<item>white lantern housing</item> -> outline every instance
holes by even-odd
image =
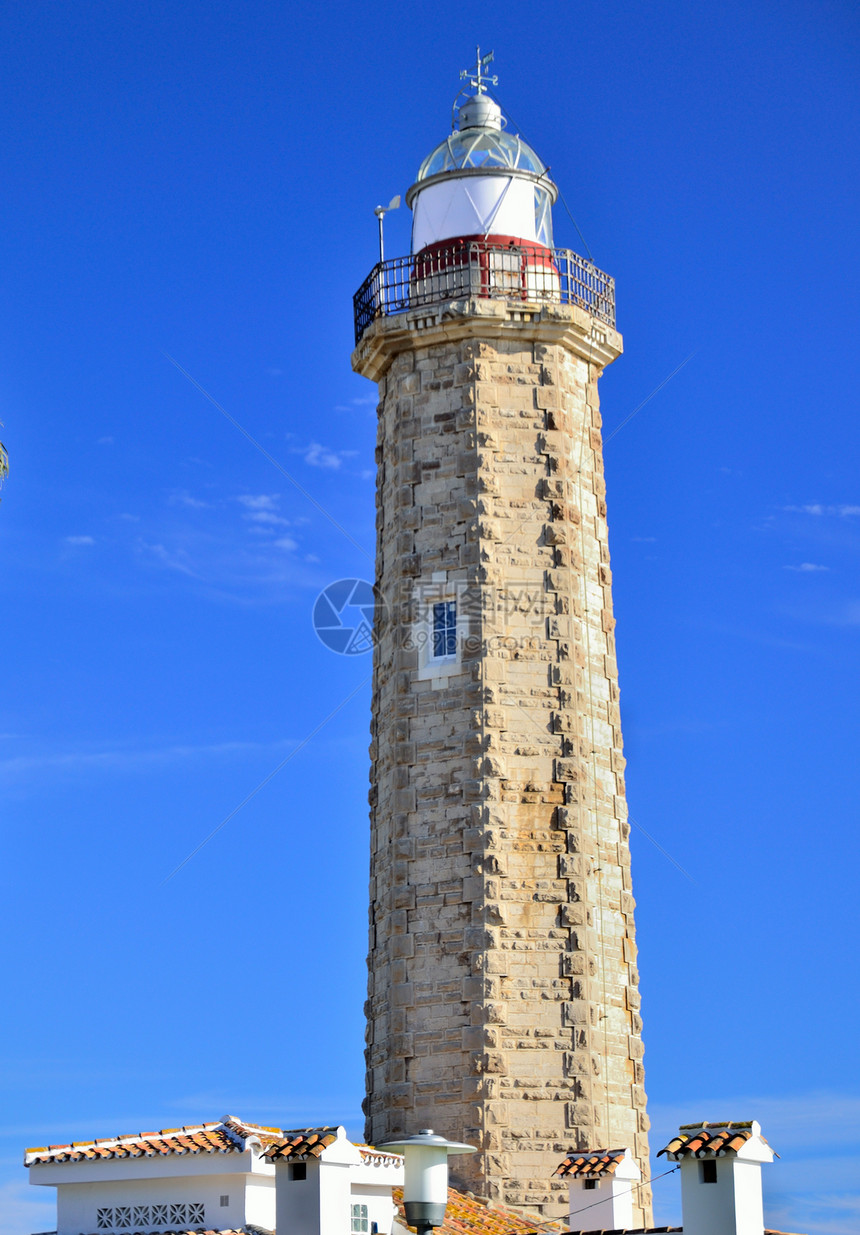
[[[476,1153],[475,1147],[462,1143],[450,1142],[426,1128],[414,1136],[398,1141],[386,1142],[376,1148],[404,1154],[404,1201],[406,1221],[420,1232],[443,1224],[448,1197],[448,1172],[447,1159],[450,1154]]]

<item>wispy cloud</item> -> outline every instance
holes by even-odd
[[[306,449],[303,456],[305,463],[312,466],[330,469],[339,469],[342,464],[342,459],[339,454],[315,442]]]
[[[365,408],[376,407],[378,403],[378,396],[371,395],[352,398],[345,404],[336,404],[334,410],[338,412],[351,412],[361,408]]]
[[[93,546],[95,543],[95,538],[89,535],[69,535],[64,538],[64,543],[70,546],[76,547]]]
[[[280,494],[244,494],[238,496],[236,500],[244,507],[243,518],[254,526],[254,530],[263,531],[272,531],[277,527],[287,527],[292,526],[291,521],[279,513]]]
[[[829,516],[834,516],[842,518],[860,516],[860,505],[846,504],[823,504],[815,503],[802,505],[787,505],[782,508],[785,512],[804,514],[816,517]]]
[[[247,512],[244,517],[249,521],[259,525],[282,526],[290,526],[290,521],[282,516],[270,510],[255,510]]]
[[[161,543],[150,543],[140,538],[137,543],[139,550],[169,569],[186,575],[191,578],[198,579],[202,577],[194,569],[189,562],[187,553],[183,548],[171,549]]]
[[[293,744],[289,739],[283,739],[267,743],[240,741],[194,744],[178,744],[133,748],[82,749],[24,754],[0,759],[0,781],[11,781],[46,772],[77,774],[98,770],[116,771],[123,773],[144,770],[155,765],[163,765],[202,759],[236,757],[262,752],[273,752]]]
[[[738,1095],[695,1093],[684,1104],[648,1102],[652,1122],[668,1129],[670,1134],[681,1124],[701,1117],[713,1120],[726,1119],[756,1119],[761,1123],[764,1135],[774,1144],[779,1139],[778,1149],[801,1149],[808,1153],[816,1143],[824,1148],[852,1145],[860,1149],[860,1095],[836,1093],[825,1091],[813,1091],[805,1093],[794,1092],[785,1096],[744,1094]]]
[[[27,1181],[18,1182],[14,1181],[0,1185],[0,1235],[19,1235],[26,1231],[46,1231],[56,1226],[56,1202],[53,1190],[49,1198],[44,1196],[45,1189],[31,1187]]]
[[[798,565],[785,565],[784,569],[795,572],[802,573],[807,573],[828,572],[831,568],[825,565],[807,562],[804,562]]]
[[[271,511],[277,509],[280,501],[280,494],[243,494],[237,496],[236,500],[250,511]]]
[[[211,503],[202,499],[196,497],[184,490],[176,491],[170,495],[169,500],[171,504],[181,506],[190,509],[211,509]]]

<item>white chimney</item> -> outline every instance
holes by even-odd
[[[308,1130],[302,1133],[286,1133],[283,1140],[270,1144],[265,1151],[267,1160],[274,1163],[276,1180],[276,1230],[305,1235],[388,1235],[396,1213],[390,1189],[403,1185],[403,1160],[401,1156],[349,1142],[343,1126]]]
[[[764,1225],[760,1166],[773,1161],[774,1152],[761,1135],[760,1125],[756,1121],[721,1123],[703,1123],[681,1126],[678,1135],[659,1153],[680,1164],[684,1235],[763,1235]]]
[[[554,1173],[569,1180],[569,1228],[571,1232],[606,1230],[611,1231],[632,1227],[634,1192],[641,1178],[641,1172],[629,1149],[618,1149],[569,1154]]]

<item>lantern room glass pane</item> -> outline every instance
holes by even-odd
[[[537,242],[550,248],[553,246],[552,220],[551,206],[552,202],[548,191],[541,186],[535,186],[535,234]]]

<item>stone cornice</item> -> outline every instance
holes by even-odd
[[[385,373],[396,356],[406,350],[469,338],[496,340],[515,336],[521,339],[524,335],[534,342],[560,345],[578,357],[603,369],[621,354],[623,348],[622,335],[577,305],[524,303],[499,299],[475,298],[456,300],[411,310],[406,313],[379,318],[370,325],[351,357],[352,369],[371,380],[378,381]]]

